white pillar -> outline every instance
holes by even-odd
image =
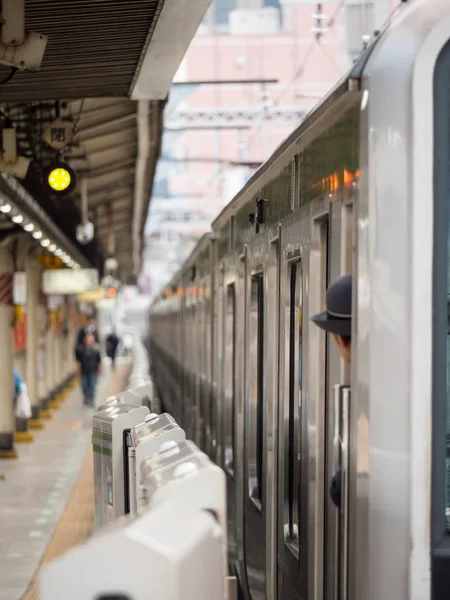
[[[47,409],[48,407],[48,401],[51,400],[51,393],[53,392],[54,384],[54,337],[51,312],[52,311],[46,310],[46,314],[47,324],[45,336],[45,391],[47,403]]]
[[[38,346],[38,334],[37,313],[39,298],[39,282],[40,277],[38,264],[30,254],[27,258],[26,272],[27,278],[26,311],[27,317],[27,329],[26,374],[25,380],[27,385],[29,398],[31,403],[33,420],[39,420],[40,414],[40,406],[38,388],[37,354]]]
[[[45,399],[47,395],[47,376],[46,371],[47,367],[46,362],[46,325],[47,317],[45,305],[40,302],[37,310],[38,332],[38,354],[37,358],[38,366],[38,394],[41,410],[48,408],[45,405]]]
[[[12,324],[13,318],[12,295],[12,286],[13,264],[11,253],[8,247],[1,247],[0,252],[0,339],[3,346],[0,363],[0,456],[11,457],[16,456],[14,449],[15,416],[13,406],[14,384],[13,374],[14,360],[14,341]]]

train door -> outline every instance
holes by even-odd
[[[236,281],[234,272],[227,272],[222,275],[222,319],[221,380],[222,384],[221,419],[222,426],[221,437],[221,446],[222,452],[221,463],[225,473],[227,482],[227,509],[228,531],[228,549],[230,566],[233,571],[237,558],[236,529],[236,468],[235,464],[236,456],[235,432],[236,408],[236,398],[238,391],[237,362],[237,310]]]
[[[194,440],[197,446],[203,451],[204,449],[204,435],[205,431],[203,397],[204,367],[204,360],[205,350],[204,346],[205,338],[205,317],[204,312],[203,289],[200,288],[201,283],[197,277],[195,282],[196,290],[196,333],[197,355],[196,382],[196,392],[195,396],[196,414],[196,432]]]
[[[324,568],[324,599],[329,600],[347,600],[348,550],[348,522],[349,496],[348,491],[350,400],[350,366],[342,360],[332,340],[328,339],[326,347],[325,431],[325,481],[324,490],[325,494]],[[339,199],[331,205],[328,234],[327,273],[327,285],[341,275],[352,271],[353,245],[353,208],[351,203],[346,204]],[[341,476],[341,505],[338,509],[330,497],[330,484],[332,479],[340,470]]]
[[[227,480],[232,483],[234,492],[230,493],[230,499],[235,505],[235,517],[236,555],[234,560],[231,564],[232,569],[238,578],[241,590],[248,599],[248,589],[245,565],[244,530],[244,515],[245,509],[244,500],[246,485],[245,449],[246,439],[245,420],[246,406],[245,381],[246,341],[247,337],[246,326],[247,321],[246,312],[247,301],[246,296],[246,269],[247,247],[244,247],[243,253],[239,255],[238,260],[229,265],[230,276],[234,273],[235,291],[236,325],[236,338],[235,343],[236,365],[235,388],[234,443],[234,455],[233,459],[234,475],[232,479]]]
[[[213,446],[211,450],[211,459],[222,468],[224,467],[223,456],[223,415],[222,417],[223,405],[223,359],[224,314],[224,264],[219,264],[214,279],[214,298],[213,302],[214,320],[213,331],[214,329],[213,350],[213,388],[212,392],[213,396],[211,408],[211,426],[213,441]]]
[[[272,392],[272,376],[278,362],[276,339],[271,335],[271,326],[278,318],[273,306],[273,296],[278,293],[278,279],[273,280],[273,272],[270,268],[271,253],[268,233],[257,238],[247,247],[246,274],[246,323],[245,402],[245,434],[244,455],[245,459],[244,482],[244,549],[247,581],[250,595],[253,600],[266,599],[266,556],[268,539],[267,484],[269,477],[267,455],[267,418],[269,410],[268,404],[275,401]]]
[[[304,388],[305,377],[303,347],[305,280],[308,244],[303,244],[307,237],[308,222],[302,224],[298,219],[294,222],[281,228],[280,315],[280,340],[278,426],[278,477],[276,561],[277,569],[277,599],[284,600],[306,598],[306,571],[307,565],[306,540],[308,519],[306,511],[307,507],[308,476],[307,463],[308,450],[307,446],[308,436]]]

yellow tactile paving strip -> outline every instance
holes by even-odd
[[[54,559],[68,550],[84,541],[93,528],[93,512],[94,500],[92,447],[90,445],[81,469],[75,483],[69,500],[53,537],[44,555],[40,565],[29,587],[20,600],[38,600],[37,585],[40,570],[43,564]],[[131,371],[131,364],[124,364],[119,366],[116,372],[112,377],[108,390],[107,396],[113,395],[123,390]]]

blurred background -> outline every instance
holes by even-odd
[[[141,294],[153,298],[184,261],[200,237],[209,229],[210,223],[282,141],[351,65],[371,37],[382,28],[398,4],[398,0],[325,0],[321,3],[302,0],[214,0],[187,52],[175,78],[164,113],[164,130],[161,156],[158,164],[146,227],[143,267],[139,283]]]

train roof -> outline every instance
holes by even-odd
[[[278,162],[291,160],[293,154],[299,151],[299,139],[306,137],[306,133],[314,127],[314,137],[319,134],[318,130],[327,126],[322,123],[325,115],[337,114],[341,112],[342,106],[358,101],[360,90],[360,82],[367,62],[375,47],[390,24],[389,22],[382,32],[378,34],[361,54],[357,60],[347,72],[335,85],[311,110],[300,124],[278,147],[270,157],[253,175],[246,184],[223,209],[212,223],[212,230],[220,229],[241,206],[242,200],[255,193],[270,180],[270,169]]]
[[[301,148],[300,138],[306,143],[319,134],[321,129],[326,127],[330,117],[341,113],[343,109],[356,102],[360,96],[360,84],[367,63],[372,53],[379,42],[391,25],[394,14],[398,15],[407,9],[407,5],[403,4],[398,6],[381,32],[377,34],[348,71],[314,107],[300,124],[278,147],[270,157],[253,175],[246,184],[225,207],[212,222],[212,232],[208,232],[201,238],[178,271],[163,289],[157,299],[162,295],[163,291],[176,285],[186,268],[193,265],[214,235],[214,230],[219,230],[250,196],[258,192],[271,178],[271,168],[276,164],[284,161],[288,162]]]

